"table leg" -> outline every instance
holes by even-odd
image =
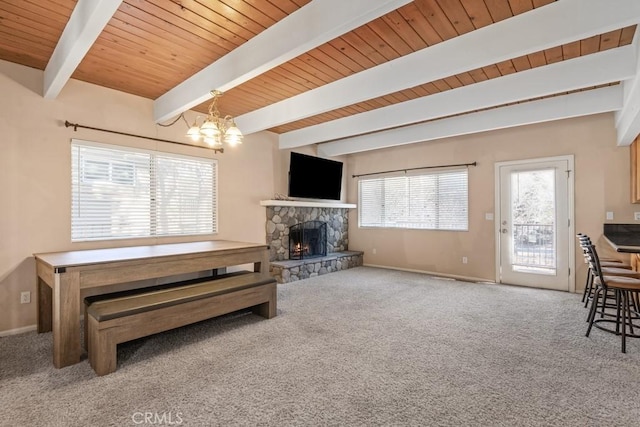
[[[38,333],[48,332],[52,330],[52,289],[38,276],[37,283],[38,298],[37,296],[38,309],[37,313]]]
[[[269,250],[262,250],[261,253],[260,261],[254,263],[254,272],[259,272],[264,274],[267,275],[269,274]]]
[[[70,273],[59,273],[55,274],[53,294],[53,320],[52,324],[53,336],[53,351],[54,367],[60,368],[80,362],[81,347],[80,344],[80,300],[79,273],[68,272]]]

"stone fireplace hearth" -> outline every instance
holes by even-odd
[[[272,200],[260,202],[266,209],[266,242],[270,249],[270,271],[279,283],[285,283],[362,265],[363,261],[363,252],[348,251],[348,209],[356,207],[354,205],[331,203],[297,202]],[[291,256],[289,249],[290,241],[299,238],[296,234],[303,224],[324,224],[326,241],[324,255],[318,254],[310,258]],[[312,239],[316,239],[316,232],[312,232]]]

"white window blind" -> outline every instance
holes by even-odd
[[[182,156],[73,140],[71,148],[72,156],[72,241],[80,241],[159,236],[217,233],[217,162],[211,159]]]
[[[468,231],[468,170],[444,171],[405,176],[383,177],[371,179],[361,179],[358,186],[359,200],[359,226],[364,227],[380,227],[418,229],[453,230]]]
[[[216,196],[216,182],[212,160],[169,156],[171,155],[155,155],[157,180],[156,189],[156,207],[157,235],[196,234],[212,233],[216,222],[215,202]]]

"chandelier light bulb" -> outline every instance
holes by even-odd
[[[243,136],[241,132],[237,127],[233,121],[231,121],[231,126],[226,130],[224,138],[226,143],[233,146],[243,143]]]
[[[194,123],[189,129],[186,134],[186,136],[190,138],[193,142],[195,142],[199,141],[201,135],[200,132],[200,128],[196,125],[195,121]]]
[[[208,119],[201,125],[200,129],[200,133],[205,136],[208,137],[213,137],[220,134],[222,132],[221,131],[218,125],[217,125],[215,121]]]
[[[213,99],[206,118],[200,126],[197,125],[197,116],[185,135],[195,142],[202,141],[210,146],[215,151],[223,152],[223,142],[231,146],[235,146],[243,142],[243,135],[236,125],[232,116],[228,115],[222,118],[217,108],[217,100],[223,93],[213,89],[211,92]],[[185,124],[189,125],[184,116],[182,116]]]

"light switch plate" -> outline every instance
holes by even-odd
[[[606,219],[608,220],[612,220],[614,219],[614,215],[613,212],[606,212]]]
[[[489,220],[490,221],[494,220],[494,216],[492,212],[487,212],[489,213],[485,213],[485,220]]]
[[[21,304],[27,304],[31,302],[31,295],[30,291],[23,291],[25,292],[21,292],[21,301],[20,299]]]

